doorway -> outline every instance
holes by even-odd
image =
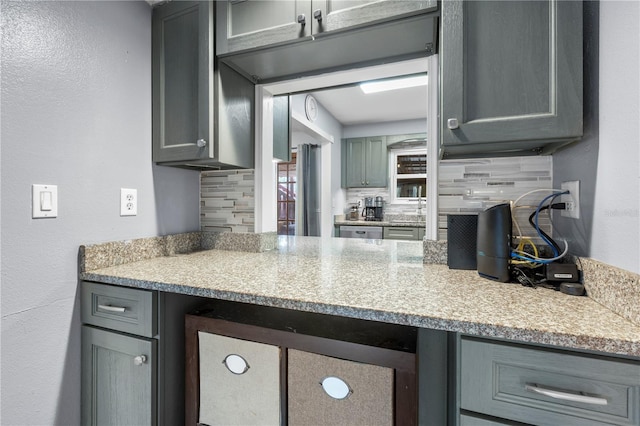
[[[273,142],[271,137],[273,116],[273,96],[284,94],[301,94],[335,86],[350,85],[363,81],[380,79],[409,74],[427,73],[430,81],[427,100],[429,114],[427,140],[437,141],[437,126],[429,124],[437,122],[437,55],[430,57],[366,68],[345,71],[256,86],[256,232],[275,232],[278,226],[276,185],[277,171],[272,159]],[[333,232],[333,215],[344,211],[346,205],[340,205],[338,198],[329,189],[328,194],[323,193],[321,200],[323,208],[320,227],[320,236],[331,236]],[[437,143],[429,143],[427,187],[424,193],[437,194],[437,177],[438,147]],[[437,238],[437,196],[427,198],[426,206],[427,224],[426,235],[433,239]],[[323,168],[332,162],[340,168],[340,139],[333,150],[322,149]],[[340,189],[340,178],[323,174],[322,182],[326,187],[332,179],[331,185],[335,192]],[[304,126],[313,128],[313,123],[306,122]],[[338,152],[337,160],[332,153]]]

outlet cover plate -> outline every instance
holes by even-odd
[[[561,190],[568,190],[571,194],[566,194],[561,196],[561,202],[564,202],[566,204],[566,208],[563,210],[561,210],[561,216],[570,218],[579,219],[580,217],[580,202],[579,181],[570,181],[561,183]]]
[[[137,216],[137,203],[138,205],[137,190],[135,189],[121,188],[120,197],[120,216]]]

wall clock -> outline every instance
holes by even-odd
[[[318,107],[316,99],[311,95],[307,95],[305,99],[305,113],[308,120],[312,122],[315,121],[318,115]]]

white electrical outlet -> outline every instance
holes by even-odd
[[[121,188],[120,201],[120,216],[136,216],[138,203],[137,190],[133,189]]]
[[[566,204],[566,208],[563,210],[561,210],[561,216],[566,217],[578,219],[580,218],[580,204],[579,181],[570,181],[561,183],[561,190],[568,190],[570,193],[561,196],[561,202],[564,202]]]

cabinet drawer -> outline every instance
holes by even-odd
[[[640,425],[640,363],[616,359],[583,355],[462,338],[461,345],[461,408],[498,417],[534,424],[549,425],[600,425],[604,424],[627,425]]]
[[[198,332],[200,388],[199,423],[210,425],[280,425],[280,347],[203,332]]]
[[[314,424],[337,425],[394,425],[394,369],[344,360],[302,351],[290,349],[288,353],[288,409],[289,425],[310,425]],[[341,379],[348,387],[349,392],[342,400],[329,396],[322,385],[323,380],[329,377]]]
[[[83,282],[81,288],[81,314],[83,323],[147,337],[153,337],[157,332],[156,308],[157,304],[157,293],[152,291],[107,285],[90,282]]]
[[[461,414],[460,419],[459,426],[498,426],[509,425],[509,423],[503,423],[498,421],[494,419],[487,419],[476,417],[469,415]]]
[[[384,234],[383,239],[409,240],[419,240],[419,228],[401,227],[384,227]]]

